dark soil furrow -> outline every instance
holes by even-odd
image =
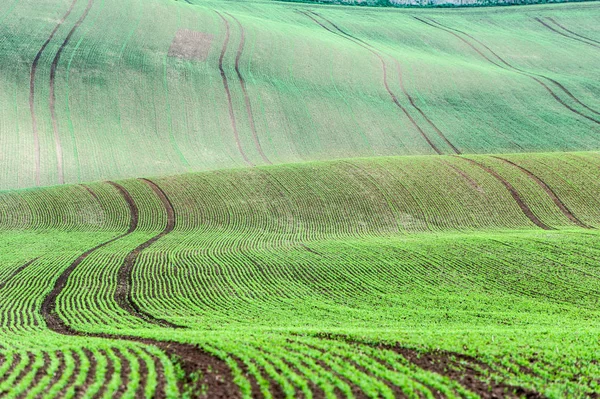
[[[136,229],[138,220],[138,211],[133,200],[125,188],[118,184],[113,182],[108,183],[112,185],[123,195],[130,208],[131,213],[130,218],[130,225],[128,231],[123,233],[88,250],[82,254],[63,271],[55,282],[53,288],[47,296],[43,300],[41,308],[41,313],[48,327],[55,332],[63,334],[68,333],[72,329],[56,314],[56,301],[58,296],[65,286],[69,277],[76,267],[80,264],[90,255],[97,250],[132,233]]]
[[[443,160],[442,159],[442,163],[449,167],[462,177],[463,179],[469,183],[469,185],[479,192],[483,192],[483,190],[481,186],[470,176],[465,172],[459,168],[452,164]]]
[[[93,383],[97,367],[97,362],[93,353],[89,349],[85,348],[80,348],[89,362],[89,366],[85,372],[85,378],[82,384],[75,387],[75,397],[78,398],[82,397],[85,393],[88,387]],[[78,370],[81,366],[81,363],[76,359],[76,367]]]
[[[94,0],[88,0],[88,3],[82,15],[70,31],[57,52],[52,62],[50,70],[50,86],[49,105],[52,122],[54,137],[57,162],[57,166],[58,180],[59,184],[64,184],[63,154],[62,146],[58,129],[58,124],[56,116],[55,107],[56,96],[55,95],[55,84],[56,70],[62,53],[64,49],[68,44],[71,38],[74,33],[84,21],[93,5]]]
[[[402,76],[400,63],[394,58],[394,61],[398,70],[398,74],[400,86],[403,93],[407,98],[412,107],[422,116],[444,142],[457,154],[462,154],[447,138],[443,133],[415,102],[413,98],[405,88]],[[346,32],[330,20],[315,12],[310,12],[319,17],[334,27],[337,31],[350,38],[363,44],[371,49],[370,51],[380,53],[374,46]]]
[[[231,357],[236,361],[239,368],[243,374],[248,380],[250,384],[251,388],[251,397],[257,399],[264,398],[257,380],[255,376],[249,372],[248,366],[240,359],[234,356]]]
[[[527,169],[507,159],[496,156],[491,156],[494,158],[502,161],[519,169],[540,186],[552,200],[555,204],[568,219],[576,225],[580,227],[588,229],[592,227],[588,226],[575,216],[556,194],[544,181]]]
[[[153,396],[154,399],[162,399],[166,398],[166,384],[167,386],[165,375],[165,371],[162,363],[160,359],[153,354],[148,351],[144,349],[147,355],[151,357],[156,371],[156,381],[157,383],[155,392]]]
[[[13,359],[8,369],[4,374],[0,374],[0,384],[2,383],[9,378],[10,375],[18,364],[19,364],[21,360],[21,356],[18,354],[13,354]],[[4,359],[2,360],[7,361],[5,357]],[[0,394],[2,393],[0,390]]]
[[[57,397],[64,397],[66,393],[76,382],[76,380],[81,370],[81,360],[76,352],[70,352],[74,362],[74,367],[73,371],[64,387],[62,389],[57,395]],[[55,379],[57,380],[62,374],[66,366],[63,361],[60,366],[59,370]],[[51,387],[57,381],[55,381],[48,387]]]
[[[446,26],[432,19],[431,21],[444,28],[461,34],[471,39],[486,49],[504,65],[514,71],[524,76],[526,76],[532,79],[542,86],[553,95],[553,97],[562,103],[562,102],[546,85],[539,81],[536,77],[542,78],[554,84],[575,102],[581,106],[594,113],[600,116],[600,112],[597,111],[588,106],[581,101],[574,95],[563,85],[559,82],[543,74],[527,72],[511,64],[480,40],[470,34],[460,30]]]
[[[245,43],[245,30],[237,18],[228,13],[224,13],[226,14],[235,21],[239,28],[241,33],[240,43],[237,52],[235,60],[235,69],[244,97],[245,105],[252,133],[255,146],[264,162],[268,164],[273,164],[265,155],[259,140],[256,128],[251,105],[245,81],[240,71],[239,66],[240,60]]]
[[[523,387],[518,387],[499,382],[481,373],[480,370],[484,370],[494,375],[493,367],[471,356],[463,354],[438,350],[430,352],[420,352],[416,350],[403,347],[398,344],[394,346],[390,345],[361,342],[344,335],[324,333],[317,335],[321,338],[339,340],[358,345],[368,345],[372,347],[394,351],[411,363],[423,370],[436,373],[449,378],[457,382],[465,388],[485,399],[514,398],[542,399],[546,396]]]
[[[14,381],[14,385],[17,385],[26,375],[30,373],[33,368],[36,359],[34,354],[28,351],[27,356],[28,362],[21,372],[18,375]]]
[[[137,246],[137,247],[127,254],[123,263],[118,272],[117,281],[114,297],[118,305],[132,315],[151,323],[173,328],[180,328],[180,326],[162,319],[155,317],[139,308],[133,299],[132,293],[133,271],[139,254],[161,238],[173,231],[175,224],[175,216],[174,209],[170,201],[162,189],[149,179],[139,179],[148,185],[159,198],[167,214],[167,223],[163,231]]]
[[[103,398],[109,383],[114,373],[114,365],[111,359],[104,350],[97,351],[102,355],[103,355],[107,362],[106,371],[104,376],[104,380],[99,389],[94,396],[93,399]],[[93,383],[95,375],[93,374],[88,374],[88,378],[86,378],[86,383],[83,387],[87,387]],[[66,334],[69,335],[85,335],[77,332],[73,332],[72,334]]]
[[[551,31],[558,34],[562,36],[594,47],[599,48],[600,48],[600,45],[593,43],[588,42],[589,39],[584,40],[578,35],[574,35],[580,37],[574,37],[570,35],[566,34],[544,22],[541,18],[537,17],[536,16],[535,20]],[[557,26],[561,27],[560,25],[553,21]],[[571,32],[567,30],[563,28],[566,32]]]
[[[329,32],[354,43],[362,47],[370,52],[377,57],[380,62],[382,67],[384,87],[390,96],[393,102],[404,114],[418,131],[423,138],[434,151],[440,156],[442,153],[421,128],[414,119],[408,112],[405,107],[402,106],[390,87],[387,78],[388,74],[387,69],[387,65],[381,54],[363,43],[341,33],[332,30],[307,12],[300,11],[300,13],[306,16],[314,22]]]
[[[511,183],[510,183],[494,170],[487,166],[474,160],[467,158],[458,157],[459,159],[463,159],[468,162],[482,169],[492,176],[504,185],[507,190],[509,191],[515,201],[519,206],[523,213],[536,225],[541,228],[545,230],[552,230],[552,228],[543,223],[532,211],[518,192]]]
[[[543,75],[529,73],[517,68],[513,66],[479,40],[475,38],[471,35],[456,29],[448,27],[432,19],[429,22],[417,17],[413,17],[421,22],[435,28],[440,29],[456,37],[475,51],[486,60],[501,69],[510,70],[533,80],[540,85],[559,103],[570,111],[599,125],[600,121],[581,112],[572,107],[561,99],[552,89],[537,77],[543,78],[555,84],[566,94],[576,102],[592,112],[599,113],[586,105],[578,99],[560,83],[550,78]],[[465,35],[481,45],[497,58],[502,63],[500,64],[491,59],[478,49],[471,43],[456,33],[455,32]]]
[[[550,17],[545,18],[549,20],[556,25],[565,31],[580,38],[596,43],[600,44],[600,41],[589,38],[573,31],[567,28],[561,24],[557,22],[554,18]]]
[[[34,141],[35,165],[35,177],[36,185],[40,186],[41,160],[41,156],[40,143],[37,122],[37,117],[35,111],[35,78],[39,61],[44,51],[58,30],[62,25],[66,19],[71,13],[78,0],[73,0],[69,8],[55,27],[48,38],[37,53],[32,64],[30,71],[30,80],[29,105],[32,122],[33,135]]]
[[[129,377],[131,373],[131,367],[126,357],[121,353],[119,349],[113,347],[112,350],[115,355],[119,360],[120,366],[120,384],[119,388],[113,397],[116,398],[121,398],[126,391],[129,384]]]
[[[226,74],[223,67],[223,61],[228,45],[230,38],[230,29],[229,22],[217,10],[216,12],[225,24],[226,32],[224,41],[219,60],[219,68],[228,103],[229,116],[237,147],[247,165],[254,166],[245,153],[242,147],[240,140],[235,116],[233,106],[232,98]]]
[[[5,281],[0,281],[0,289],[4,288],[4,286],[21,272],[29,266],[38,259],[40,258],[38,257],[27,262],[19,267],[14,271],[7,277],[3,280]]]

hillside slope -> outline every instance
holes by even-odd
[[[142,0],[19,0],[0,4],[0,68],[0,103],[3,156],[0,160],[0,188],[4,189],[268,164],[362,156],[373,156],[597,150],[600,146],[600,72],[595,66],[600,60],[599,4],[595,3],[475,10],[393,10],[256,2]]]
[[[371,158],[195,173],[183,175],[0,192],[0,394],[15,398],[24,393],[44,397],[164,397],[237,398],[438,397],[463,398],[490,397],[584,397],[596,391],[600,366],[594,361],[597,348],[600,244],[599,182],[600,154],[594,153]]]

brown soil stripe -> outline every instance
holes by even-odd
[[[138,209],[133,199],[123,186],[113,182],[107,182],[117,188],[128,204],[130,209],[130,225],[128,231],[87,251],[75,260],[58,278],[53,289],[42,302],[42,314],[48,327],[56,333],[69,336],[83,336],[114,340],[130,341],[155,346],[169,354],[177,356],[183,366],[184,370],[202,370],[204,379],[197,384],[205,384],[211,398],[241,398],[241,393],[233,380],[233,375],[225,362],[207,353],[195,345],[170,342],[157,341],[133,336],[115,335],[100,333],[88,333],[80,332],[67,325],[56,313],[56,299],[65,286],[67,279],[75,268],[79,264],[94,251],[133,232],[137,228],[139,214]],[[167,196],[156,184],[149,180],[141,179],[150,186],[160,199],[167,213],[167,226],[162,232],[136,248],[131,254],[137,254],[163,236],[173,230],[175,223],[175,216],[173,208]],[[168,322],[153,318],[145,321],[156,322],[160,325],[179,327]],[[109,360],[107,378],[111,376],[114,371],[114,367]],[[95,370],[95,363],[91,352],[86,352]],[[105,391],[106,383],[102,389],[94,397],[101,397]],[[86,384],[82,390],[86,389],[93,377],[86,378]],[[208,370],[216,370],[216,374],[209,376]],[[133,315],[140,317],[139,313]],[[128,287],[124,291],[128,293]]]
[[[558,26],[565,31],[570,33],[576,36],[589,41],[600,44],[600,41],[592,39],[577,33],[573,31],[568,29],[564,26],[556,21],[553,17],[548,17],[545,19],[549,20],[553,23]]]
[[[244,97],[245,105],[256,149],[265,163],[269,164],[273,163],[268,159],[264,153],[258,137],[250,101],[245,82],[239,68],[239,64],[245,43],[245,30],[237,18],[228,13],[225,13],[237,23],[241,33],[240,43],[237,52],[235,60],[235,69]]]
[[[479,192],[483,192],[483,190],[479,184],[470,176],[462,170],[454,165],[450,163],[443,160],[442,161],[443,164],[449,167],[453,170],[458,174],[466,181],[476,190]]]
[[[48,327],[54,331],[63,334],[72,330],[56,313],[56,301],[59,294],[64,288],[69,277],[75,268],[85,260],[90,255],[97,250],[132,233],[136,229],[138,221],[138,210],[129,193],[119,184],[112,182],[108,182],[118,190],[125,199],[130,208],[130,224],[129,229],[125,232],[88,250],[82,254],[65,269],[57,279],[51,292],[44,298],[41,308],[41,313]]]
[[[418,20],[430,26],[447,32],[459,39],[470,47],[486,60],[499,68],[507,70],[511,70],[519,74],[530,78],[540,85],[559,103],[570,111],[595,123],[600,125],[600,121],[582,113],[563,101],[550,87],[535,76],[541,77],[555,84],[576,102],[591,111],[597,113],[597,112],[581,102],[569,91],[561,84],[553,79],[547,77],[543,75],[532,74],[521,70],[511,65],[487,46],[477,39],[470,35],[462,31],[448,27],[434,20],[426,21],[417,17],[413,17]],[[455,33],[456,32],[460,33],[475,41],[484,47],[494,55],[504,66],[494,61],[488,57],[467,40]]]
[[[114,373],[114,365],[112,361],[108,355],[104,350],[100,349],[98,352],[106,359],[107,366],[106,367],[106,371],[104,376],[104,380],[100,388],[96,393],[92,399],[99,399],[104,397],[107,388],[111,378]],[[74,330],[70,330],[66,335],[84,335]],[[91,375],[91,380],[86,379],[86,383],[90,380],[89,384],[93,383],[94,379],[94,375]],[[90,385],[86,385],[86,387]]]
[[[544,395],[526,388],[510,385],[490,379],[488,375],[482,374],[478,369],[487,371],[488,374],[494,374],[493,367],[471,356],[459,353],[436,350],[429,352],[420,352],[414,349],[410,349],[399,345],[373,344],[356,340],[344,335],[338,334],[321,333],[316,336],[325,339],[342,340],[351,344],[366,345],[380,349],[394,351],[416,366],[426,371],[433,372],[449,378],[457,382],[464,387],[484,399],[515,398],[545,399]]]
[[[400,63],[396,59],[392,57],[393,58],[397,68],[400,86],[403,93],[407,98],[412,107],[422,116],[444,142],[450,147],[451,147],[455,154],[461,154],[460,150],[451,143],[443,133],[415,102],[413,98],[405,88],[402,76]],[[331,25],[342,34],[359,42],[370,48],[374,51],[379,52],[376,48],[370,44],[347,33],[330,20],[315,12],[309,11],[313,14],[319,17]]]
[[[139,254],[161,238],[173,231],[175,224],[175,215],[173,207],[170,201],[162,189],[152,181],[147,179],[139,179],[148,185],[160,199],[167,214],[167,223],[163,231],[144,242],[127,254],[123,263],[118,272],[117,281],[117,285],[114,296],[115,300],[120,307],[132,315],[145,320],[150,323],[172,328],[180,328],[181,326],[153,316],[138,307],[132,297],[132,284],[133,278],[132,273]]]
[[[86,18],[93,4],[94,0],[88,0],[87,6],[80,18],[73,27],[61,45],[52,62],[50,70],[50,90],[49,105],[52,122],[57,160],[57,168],[59,184],[64,184],[63,155],[62,147],[60,137],[58,130],[58,124],[56,116],[55,107],[56,98],[55,93],[55,83],[56,71],[62,52],[69,42],[72,36]]]
[[[119,360],[120,364],[120,381],[121,383],[119,388],[113,398],[119,398],[123,397],[128,385],[128,380],[131,373],[131,368],[129,362],[125,356],[121,352],[118,348],[112,348],[112,351]]]
[[[245,153],[241,145],[240,139],[233,107],[232,96],[229,87],[228,80],[223,67],[223,61],[228,45],[230,38],[230,29],[229,22],[217,10],[216,12],[225,24],[226,32],[224,41],[219,59],[219,69],[226,94],[228,102],[228,107],[231,125],[233,130],[237,147],[245,162],[250,166],[254,166]]]
[[[7,282],[8,282],[29,266],[38,259],[40,258],[38,257],[35,258],[27,262],[19,267],[8,276],[4,281],[0,281],[0,289],[4,288]]]
[[[385,88],[391,98],[393,103],[407,116],[413,126],[418,130],[421,135],[429,145],[438,155],[442,154],[438,147],[433,143],[404,107],[400,103],[395,95],[389,86],[387,78],[387,65],[383,57],[379,53],[368,46],[350,37],[332,30],[308,13],[303,11],[298,11],[326,30],[340,37],[350,41],[364,48],[376,56],[381,63],[383,74],[383,80]]]
[[[566,34],[551,26],[545,22],[540,18],[536,17],[537,18],[533,18],[545,27],[553,32],[565,37],[597,48],[600,48],[600,45],[586,41],[591,39],[582,40],[581,36],[579,35],[575,35],[581,37],[574,37]],[[562,26],[557,23],[553,21],[551,22],[554,22],[557,26],[562,27]],[[564,30],[573,34],[573,33],[563,28]]]
[[[57,395],[57,397],[64,397],[67,391],[74,385],[79,374],[81,369],[81,360],[78,354],[74,351],[70,352],[74,362],[74,368],[72,373],[67,382],[61,391]],[[61,367],[57,373],[57,377],[55,377],[55,381],[61,376],[63,371],[66,366],[64,363],[61,363]],[[51,387],[49,385],[49,390]],[[77,387],[74,388],[77,389]]]
[[[84,347],[85,348],[80,348],[89,362],[89,366],[87,370],[85,379],[82,384],[75,387],[75,397],[78,398],[82,396],[86,393],[88,387],[93,384],[97,366],[97,362],[95,358],[93,353],[88,349]]]
[[[431,21],[449,30],[457,32],[468,37],[485,48],[498,59],[501,63],[520,74],[529,77],[550,91],[554,98],[557,99],[553,92],[537,79],[535,77],[540,77],[553,83],[575,102],[583,107],[596,114],[600,115],[600,112],[593,109],[582,102],[576,97],[563,85],[559,82],[545,75],[527,72],[514,66],[499,55],[484,43],[472,35],[460,30],[446,26],[430,18]],[[559,98],[558,101],[562,101]]]
[[[492,157],[517,168],[527,175],[527,176],[533,180],[542,188],[564,215],[576,225],[583,228],[589,229],[592,227],[588,226],[575,216],[568,208],[560,199],[552,189],[541,179],[527,169],[507,159],[496,156],[492,156]]]
[[[462,159],[482,169],[491,175],[503,184],[510,193],[515,201],[519,206],[523,213],[536,225],[541,228],[545,230],[552,230],[552,228],[548,226],[538,219],[536,215],[532,211],[518,192],[510,183],[499,174],[495,171],[489,167],[483,164],[471,159],[462,157],[456,157]]]
[[[35,175],[36,185],[40,186],[41,153],[40,155],[40,143],[34,104],[35,100],[35,78],[39,61],[44,51],[58,30],[72,11],[78,0],[73,0],[69,8],[55,27],[48,38],[37,53],[32,64],[30,71],[30,81],[29,106],[31,115],[34,140],[35,164]]]

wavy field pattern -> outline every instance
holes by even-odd
[[[0,45],[0,64],[6,65],[0,78],[4,155],[0,162],[0,188],[13,188],[185,172],[201,170],[361,156],[597,150],[600,133],[600,110],[597,63],[599,34],[595,26],[600,12],[596,3],[523,8],[442,10],[407,10],[255,3],[251,7],[234,3],[157,0],[117,2],[113,0],[35,1],[36,18],[26,25],[20,23],[35,5],[27,0],[21,0],[2,11],[2,29],[6,38]]]
[[[8,0],[0,5],[0,398],[316,398],[428,398],[596,398],[600,390],[599,337],[600,265],[600,3],[594,2],[503,8],[444,9],[364,7],[268,1],[176,0]]]

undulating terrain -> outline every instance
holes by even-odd
[[[431,8],[366,7],[252,0],[6,0],[0,4],[0,398],[519,398],[596,398],[600,388],[600,2],[503,7]]]

